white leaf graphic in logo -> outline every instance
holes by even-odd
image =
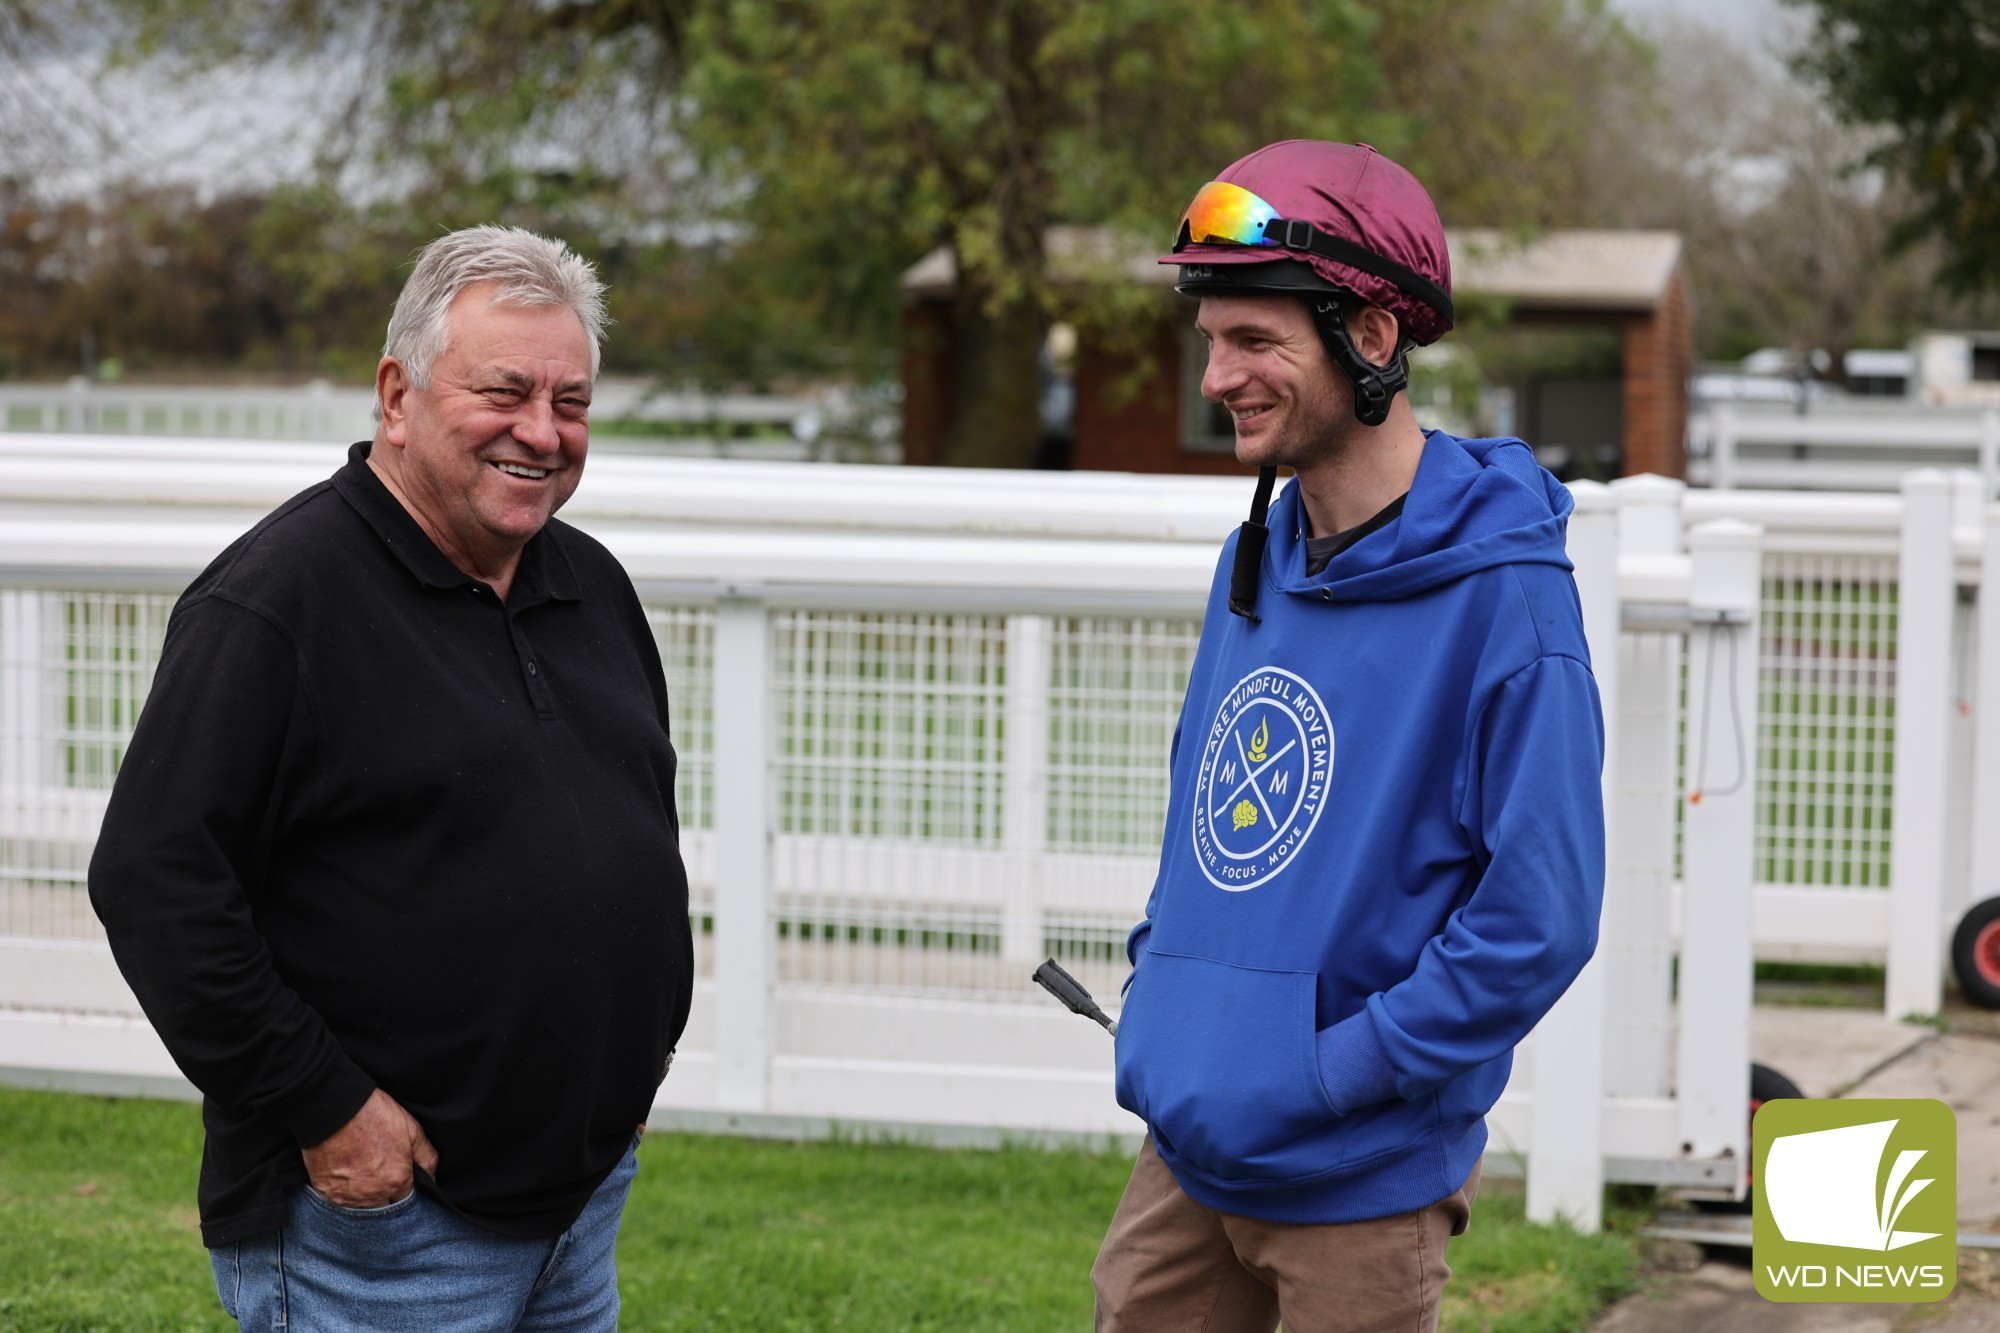
[[[1785,1241],[1881,1252],[1898,1249],[1942,1234],[1894,1230],[1895,1223],[1908,1205],[1935,1179],[1909,1179],[1924,1150],[1904,1150],[1897,1155],[1878,1202],[1874,1186],[1896,1119],[1852,1126],[1783,1136],[1772,1141],[1758,1186],[1764,1193],[1770,1215]]]

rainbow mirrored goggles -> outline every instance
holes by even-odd
[[[1224,245],[1268,247],[1317,255],[1386,280],[1439,312],[1448,327],[1456,316],[1450,296],[1441,286],[1411,269],[1355,243],[1329,234],[1303,220],[1282,218],[1274,206],[1248,190],[1228,182],[1212,181],[1201,188],[1182,216],[1173,250],[1176,254],[1192,245]]]
[[[1278,246],[1282,240],[1268,234],[1270,222],[1279,222],[1282,236],[1284,221],[1274,206],[1248,190],[1228,182],[1212,181],[1201,188],[1183,214],[1174,247],[1176,252],[1191,244]]]

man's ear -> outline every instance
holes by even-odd
[[[1360,355],[1372,365],[1385,366],[1394,356],[1400,335],[1399,323],[1394,315],[1379,306],[1368,305],[1363,307],[1347,321],[1349,332]]]
[[[403,364],[395,357],[383,356],[378,364],[376,383],[377,400],[381,410],[380,436],[386,443],[400,447],[406,442],[408,397],[414,386]]]

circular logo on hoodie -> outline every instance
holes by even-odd
[[[1192,833],[1195,852],[1206,877],[1223,890],[1242,891],[1264,884],[1291,865],[1311,834],[1324,807],[1333,762],[1334,737],[1323,701],[1306,681],[1289,671],[1267,666],[1247,675],[1228,692],[1205,735],[1193,804]]]

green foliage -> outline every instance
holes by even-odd
[[[908,0],[559,0],[535,6],[480,0],[441,9],[408,0],[107,0],[134,35],[125,58],[182,70],[196,86],[218,64],[288,65],[321,93],[314,175],[276,190],[230,250],[272,294],[240,319],[250,351],[168,338],[161,347],[365,379],[403,266],[417,246],[451,226],[501,220],[564,236],[606,269],[616,323],[606,364],[708,386],[770,388],[801,377],[880,382],[894,375],[900,333],[899,275],[933,248],[949,247],[963,282],[947,322],[960,376],[947,393],[979,440],[960,440],[962,457],[1021,462],[1032,454],[1041,338],[1054,320],[1078,326],[1097,349],[1150,355],[1163,293],[1132,282],[1132,262],[1160,250],[1193,189],[1245,150],[1293,134],[1369,141],[1418,172],[1451,225],[1495,225],[1523,236],[1561,226],[1673,226],[1688,236],[1705,352],[1793,341],[1839,349],[1859,339],[1896,340],[1929,318],[1925,263],[1886,267],[1872,261],[1892,199],[1838,178],[1839,144],[1803,141],[1815,118],[1772,98],[1708,39],[1690,42],[1671,63],[1629,31],[1604,0],[1293,0],[1223,7],[1182,0],[988,0],[943,6]],[[0,337],[19,374],[74,363],[80,315],[53,334]],[[1105,227],[1117,240],[1097,254],[1044,254],[1048,227]],[[1780,160],[1785,177],[1765,202],[1716,163]],[[93,299],[99,345],[122,340],[128,302]],[[160,365],[157,347],[124,354],[139,374]],[[1700,87],[1668,77],[1672,63],[1709,73]]]
[[[1368,140],[1431,175],[1453,220],[1574,221],[1577,188],[1603,175],[1576,155],[1595,141],[1613,91],[1641,81],[1635,46],[1597,0],[1279,0],[1247,7],[1181,0],[991,0],[952,6],[909,0],[649,0],[522,6],[487,0],[440,10],[407,0],[334,5],[322,0],[120,0],[138,28],[137,56],[178,60],[193,74],[216,60],[286,61],[321,52],[319,66],[349,69],[346,91],[329,99],[318,184],[280,192],[261,252],[297,283],[304,311],[344,328],[347,306],[373,302],[396,257],[447,225],[499,219],[558,233],[617,268],[645,290],[627,297],[614,350],[680,377],[759,386],[795,372],[874,378],[891,365],[898,335],[898,276],[933,247],[949,247],[962,282],[951,319],[961,376],[952,388],[965,460],[1023,462],[1034,450],[1037,356],[1050,319],[1068,319],[1115,346],[1151,324],[1158,294],[1134,290],[1121,248],[1103,255],[1101,284],[1053,274],[1043,247],[1050,225],[1108,226],[1140,253],[1161,245],[1180,206],[1224,164],[1266,141],[1295,136]]]
[[[256,256],[253,237],[262,222],[263,200],[254,194],[228,194],[204,200],[189,186],[124,187],[111,190],[101,202],[39,200],[19,181],[0,180],[0,343],[21,373],[66,374],[81,371],[86,338],[98,358],[116,358],[133,370],[204,360],[236,366],[275,366],[289,361],[284,336],[301,315],[294,288]]]
[[[1022,1148],[952,1151],[847,1138],[812,1145],[658,1133],[648,1134],[618,1244],[624,1328],[635,1330],[1034,1330],[1087,1327],[1091,1301],[1088,1270],[1131,1166],[1119,1152]],[[201,1134],[193,1105],[0,1089],[0,1327],[25,1333],[226,1328],[196,1229],[193,1195]],[[1609,1232],[1593,1237],[1524,1223],[1518,1184],[1490,1180],[1481,1191],[1468,1234],[1452,1242],[1443,1327],[1453,1332],[1562,1333],[1585,1326],[1600,1305],[1633,1285],[1632,1211],[1614,1205]]]
[[[1422,179],[1449,226],[1496,226],[1526,234],[1539,228],[1635,225],[1632,203],[1657,182],[1643,146],[1669,113],[1657,95],[1656,54],[1601,0],[1403,0],[1375,6],[1381,23],[1369,55],[1385,84],[1379,102],[1394,114],[1394,130],[1377,143]]]
[[[1911,189],[1912,205],[1891,240],[1904,247],[1925,236],[1943,243],[1939,281],[1965,294],[2000,288],[2000,106],[1992,92],[2000,82],[2000,13],[1989,0],[1787,0],[1814,10],[1812,36],[1795,67],[1822,86],[1836,108],[1854,124],[1885,127],[1888,135],[1866,160],[1894,172]]]
[[[1080,290],[1057,280],[1044,249],[1051,224],[1112,225],[1163,238],[1177,209],[1203,179],[1260,142],[1293,135],[1352,136],[1381,121],[1368,110],[1376,82],[1364,54],[1373,20],[1358,0],[1288,0],[1257,6],[1215,6],[1188,0],[1120,0],[1084,6],[1041,0],[939,6],[919,0],[732,0],[699,8],[689,29],[681,131],[746,242],[720,256],[779,325],[814,329],[843,346],[886,349],[895,343],[899,274],[936,246],[949,248],[960,288],[952,317],[960,374],[949,459],[1025,465],[1036,447],[1037,360],[1049,317],[1074,313]]]
[[[893,308],[893,282],[904,266],[940,243],[952,246],[962,275],[988,309],[1049,300],[1041,261],[1043,227],[1053,222],[1154,224],[1221,165],[1269,138],[1365,132],[1374,80],[1363,57],[1369,16],[1354,0],[1292,0],[1252,8],[1172,0],[1077,6],[1040,0],[955,6],[851,0],[780,4],[739,1],[701,10],[692,29],[685,131],[706,172],[741,184],[732,215],[757,231],[759,258],[818,275],[812,296],[832,319],[878,320]]]

